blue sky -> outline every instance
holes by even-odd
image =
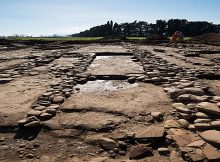
[[[158,19],[163,19],[167,20],[173,18],[182,18],[190,20],[196,20],[207,21],[220,24],[220,0],[0,0],[0,35],[6,35],[21,34],[37,36],[43,35],[62,34],[69,34],[82,31],[96,25],[103,24],[110,20],[116,21],[120,23],[123,22],[132,22],[135,20],[139,20],[154,23]]]

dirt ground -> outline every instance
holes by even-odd
[[[164,128],[167,120],[179,119],[181,115],[187,117],[188,109],[182,109],[179,116],[175,115],[176,111],[171,104],[175,102],[166,88],[172,88],[176,86],[181,89],[195,85],[201,89],[200,83],[210,88],[205,92],[210,99],[214,96],[220,96],[219,63],[215,60],[220,58],[220,54],[216,52],[220,47],[204,45],[188,45],[178,48],[129,44],[124,43],[120,45],[106,45],[98,44],[70,46],[65,49],[47,49],[32,47],[16,50],[0,50],[0,156],[0,162],[30,162],[52,162],[59,161],[76,162],[80,161],[103,162],[117,161],[162,162],[193,161],[182,156],[177,145],[169,142],[170,138],[168,129],[160,135],[159,128]],[[158,129],[148,132],[147,136],[153,132],[153,136],[144,140],[137,137],[147,130],[151,125]],[[151,155],[147,155],[146,150],[135,151],[134,147],[151,147]],[[167,148],[170,153],[160,154],[160,148]],[[201,156],[202,161],[210,158]],[[106,56],[95,55],[99,52]],[[180,128],[176,124],[173,128]],[[207,48],[212,54],[208,54]],[[192,94],[201,93],[197,91]],[[200,155],[196,154],[196,159]]]

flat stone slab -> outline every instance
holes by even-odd
[[[86,72],[86,74],[97,75],[127,75],[132,73],[133,74],[140,74],[144,73],[143,67],[138,64],[137,63],[132,61],[131,57],[125,56],[111,56],[107,57],[103,56],[97,56],[97,57],[92,63]],[[103,58],[103,59],[100,58],[104,57]]]
[[[137,135],[136,136],[137,139],[147,139],[162,138],[164,135],[165,131],[163,127],[159,126],[150,126],[148,129],[141,133]]]
[[[113,112],[125,114],[127,115],[136,113],[145,112],[150,112],[154,111],[165,112],[172,110],[171,103],[169,98],[163,90],[163,88],[151,84],[139,83],[138,82],[138,86],[134,86],[123,88],[114,89],[113,86],[114,91],[105,88],[106,91],[102,91],[99,87],[95,88],[83,89],[84,92],[75,93],[70,97],[66,99],[63,105],[62,110],[72,112],[70,111],[89,110],[93,110],[105,112]]]
[[[92,53],[107,52],[121,53],[125,52],[129,52],[129,50],[119,45],[97,45],[91,46],[93,45],[85,47],[84,47],[72,52],[81,52]]]
[[[208,160],[212,161],[213,159],[213,161],[216,160],[214,161],[220,160],[220,152],[215,148],[211,145],[207,144],[203,149],[203,153]]]
[[[206,141],[210,143],[215,145],[220,146],[220,131],[213,130],[210,130],[200,133],[199,134],[201,137],[202,138]]]
[[[60,116],[60,123],[62,127],[70,129],[79,127],[83,129],[90,130],[110,129],[123,122],[127,119],[126,118],[122,116],[117,116],[112,114],[99,112],[86,112],[84,113],[62,113]]]

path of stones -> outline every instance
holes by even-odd
[[[186,161],[220,161],[220,154],[219,150],[220,144],[220,98],[219,63],[215,61],[220,58],[220,48],[202,45],[190,45],[183,49],[166,48],[162,46],[139,46],[130,44],[112,45],[94,45],[67,45],[61,48],[52,45],[47,48],[40,46],[34,46],[29,48],[8,50],[0,49],[0,100],[0,161],[34,161],[38,162],[66,161],[70,162],[87,161],[98,162],[121,161],[177,162]]]

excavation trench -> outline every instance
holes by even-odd
[[[144,71],[142,66],[131,55],[126,53],[123,56],[120,52],[120,55],[107,53],[106,55],[98,54],[85,73],[90,76],[94,76],[96,79],[92,81],[89,81],[85,84],[79,84],[75,86],[74,94],[66,100],[62,106],[62,111],[60,115],[60,123],[67,128],[85,128],[88,130],[104,130],[107,128],[116,129],[116,126],[123,125],[129,121],[131,116],[135,116],[143,112],[148,113],[154,111],[167,112],[171,109],[170,104],[170,100],[161,87],[141,82],[130,84],[127,79],[131,77],[136,77],[144,76]],[[129,130],[129,127],[124,128]]]

